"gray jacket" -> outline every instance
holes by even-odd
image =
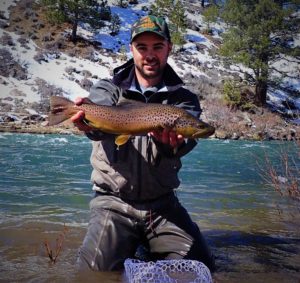
[[[181,167],[181,157],[191,151],[196,144],[196,140],[186,140],[175,154],[173,150],[170,146],[162,144],[156,141],[150,136],[137,136],[133,137],[125,144],[118,148],[114,142],[115,136],[96,131],[86,135],[93,140],[93,148],[91,156],[91,162],[93,169],[91,179],[94,184],[94,190],[104,193],[116,195],[128,200],[145,201],[159,198],[159,197],[168,193],[179,186],[180,182],[178,176],[178,172]],[[135,80],[133,60],[131,60],[115,70],[114,76],[112,82],[104,80],[100,81],[92,87],[89,97],[94,103],[105,105],[116,105],[120,100],[131,99],[147,102],[152,102],[166,104],[170,104],[184,108],[195,116],[199,116],[201,112],[199,102],[195,94],[182,87],[183,83],[171,67],[167,65],[163,79],[165,83],[149,95],[140,91],[138,86],[132,87]]]

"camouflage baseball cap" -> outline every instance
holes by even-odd
[[[146,16],[142,17],[133,24],[131,31],[131,38],[130,42],[132,42],[136,36],[137,36],[145,32],[153,32],[169,41],[170,41],[170,35],[169,31],[168,26],[164,18],[158,17],[151,15]]]

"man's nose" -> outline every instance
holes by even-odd
[[[155,54],[151,51],[149,51],[146,56],[147,61],[148,60],[152,60],[155,59]]]

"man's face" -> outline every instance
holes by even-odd
[[[141,76],[143,79],[147,80],[160,79],[162,75],[164,69],[166,65],[169,54],[172,48],[172,44],[168,41],[154,33],[149,32],[145,32],[140,35],[132,42],[131,46],[131,50],[136,68],[137,76]]]

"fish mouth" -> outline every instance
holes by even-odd
[[[191,136],[194,138],[207,138],[213,134],[214,134],[215,130],[215,128],[211,126],[210,126],[206,128],[198,131]]]

